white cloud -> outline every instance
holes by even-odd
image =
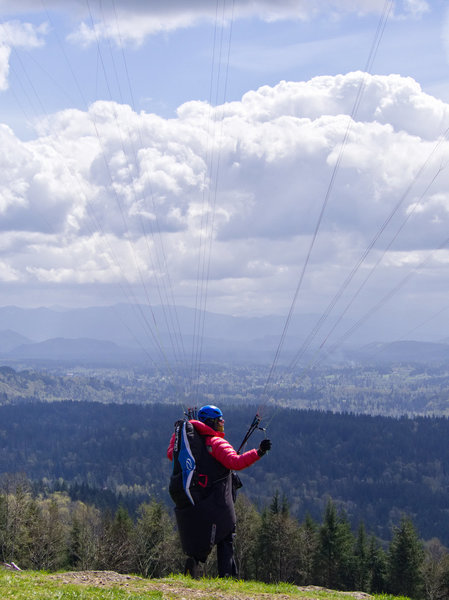
[[[134,10],[132,6],[125,5],[119,9],[120,13],[116,19],[114,14],[109,15],[103,14],[100,19],[96,18],[94,23],[83,21],[74,32],[68,36],[68,41],[86,46],[101,40],[111,38],[120,44],[131,41],[138,44],[142,43],[147,36],[189,27],[204,19],[211,20],[214,13],[212,8],[199,15],[194,14],[186,5],[177,12],[168,11],[141,13]]]
[[[348,137],[311,260],[311,269],[305,285],[311,309],[320,305],[323,290],[334,291],[391,214],[392,218],[368,258],[367,267],[383,255],[399,228],[403,227],[382,262],[389,282],[393,271],[412,265],[406,257],[419,257],[438,245],[449,230],[449,168],[449,142],[438,137],[449,125],[449,106],[424,93],[412,79],[395,76],[367,76],[359,72],[343,76],[315,78],[307,82],[285,82],[245,94],[242,100],[213,108],[201,101],[182,104],[175,119],[165,119],[110,102],[96,102],[87,111],[63,111],[41,121],[37,139],[21,143],[7,127],[0,128],[2,180],[0,184],[0,247],[2,258],[0,277],[27,282],[92,285],[159,280],[168,272],[178,294],[194,294],[200,248],[208,247],[212,225],[215,231],[210,264],[211,295],[216,309],[232,306],[234,311],[277,310],[284,306],[309,247],[349,123]],[[351,124],[349,118],[360,81],[365,84],[362,106]],[[277,292],[257,301],[267,288]]]
[[[13,269],[4,261],[0,261],[0,282],[8,283],[15,282],[19,281],[19,274]]]
[[[48,28],[46,24],[35,26],[29,23],[21,23],[17,21],[8,21],[0,24],[0,90],[6,90],[8,87],[9,68],[11,52],[13,48],[29,49],[39,47],[43,45],[43,36],[48,33]]]
[[[0,45],[0,90],[2,91],[8,88],[9,65],[9,61],[11,52],[11,48],[4,45]]]
[[[425,0],[403,0],[404,8],[404,12],[406,15],[410,15],[416,18],[419,18],[430,10],[429,2]]]
[[[15,20],[13,21],[7,21],[0,24],[0,43],[10,47],[31,48],[35,48],[43,45],[44,42],[42,37],[48,33],[48,26],[45,22],[39,26],[29,23],[23,23]]]
[[[98,39],[111,38],[120,44],[127,41],[140,44],[147,36],[193,26],[203,22],[214,22],[217,18],[222,22],[228,22],[232,19],[258,18],[270,22],[284,20],[309,20],[324,14],[333,19],[351,13],[362,15],[373,13],[380,14],[385,8],[385,0],[329,0],[318,2],[314,0],[237,0],[233,3],[216,4],[206,0],[159,0],[148,2],[140,0],[116,0],[112,3],[80,3],[75,0],[46,0],[44,9],[68,13],[77,24],[69,37],[71,41],[85,45],[91,44]],[[430,8],[426,0],[399,0],[394,3],[393,15],[399,18],[418,18]],[[34,12],[43,12],[42,4],[26,0],[19,0],[13,3],[3,0],[0,4],[0,15],[6,16]]]

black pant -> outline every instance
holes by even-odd
[[[233,541],[234,535],[232,532],[217,544],[217,564],[219,577],[237,577],[238,574],[236,564],[234,558]]]

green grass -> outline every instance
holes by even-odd
[[[350,600],[347,593],[338,591],[319,589],[313,589],[313,591],[306,591],[293,584],[284,583],[270,584],[254,581],[237,581],[230,579],[207,579],[193,580],[189,577],[178,575],[174,575],[163,580],[167,582],[171,580],[178,582],[183,582],[186,588],[202,590],[207,589],[209,593],[218,592],[228,592],[231,596],[233,591],[250,596],[259,594],[260,596],[270,594],[274,599],[278,595],[282,594],[286,596],[291,596],[292,600],[300,599],[343,600]],[[405,597],[398,597],[385,594],[373,595],[374,600],[411,600]]]
[[[375,596],[376,600],[411,600],[407,597],[403,596],[394,596],[387,594],[380,594]]]
[[[9,599],[20,600],[163,600],[163,592],[155,591],[147,591],[137,592],[114,588],[108,588],[67,584],[49,579],[45,573],[29,572],[22,572],[18,573],[0,572],[0,599],[5,600]]]
[[[230,579],[207,579],[193,580],[189,577],[175,575],[159,580],[132,580],[127,590],[117,584],[115,587],[87,586],[74,583],[65,583],[61,580],[50,578],[47,573],[30,571],[12,572],[0,570],[0,600],[166,600],[195,597],[195,592],[207,592],[208,600],[226,597],[235,598],[236,593],[252,598],[276,599],[280,595],[296,600],[308,598],[324,600],[348,600],[348,595],[337,591],[315,590],[307,592],[294,585],[285,583],[268,584],[252,581],[237,581]],[[375,600],[409,600],[388,595],[374,596]],[[149,588],[149,584],[153,587],[163,586],[164,591]]]
[[[237,591],[243,594],[259,593],[283,594],[295,594],[298,598],[298,587],[292,584],[285,583],[271,584],[267,584],[255,581],[245,581],[222,578],[206,578],[195,580],[183,575],[176,574],[166,578],[164,581],[168,583],[173,582],[181,583],[188,588],[201,590],[207,588],[211,592],[228,592]]]

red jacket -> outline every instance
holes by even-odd
[[[222,464],[225,468],[236,471],[241,470],[253,464],[260,458],[255,448],[239,455],[229,442],[224,439],[224,432],[217,432],[202,422],[195,420],[190,420],[190,422],[195,428],[199,434],[205,437],[206,446],[212,457]],[[175,439],[175,434],[173,434],[170,441],[167,451],[167,456],[169,460],[173,460],[173,451]]]

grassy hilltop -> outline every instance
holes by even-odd
[[[1,569],[0,574],[0,598],[19,600],[179,600],[296,600],[348,600],[348,596],[357,600],[368,598],[375,598],[381,600],[392,600],[394,596],[370,596],[361,592],[340,592],[314,587],[300,587],[288,584],[268,584],[218,579],[209,579],[193,580],[189,577],[177,576],[161,579],[145,579],[130,575],[123,575],[109,571],[96,571],[49,574],[29,571],[13,572]]]

